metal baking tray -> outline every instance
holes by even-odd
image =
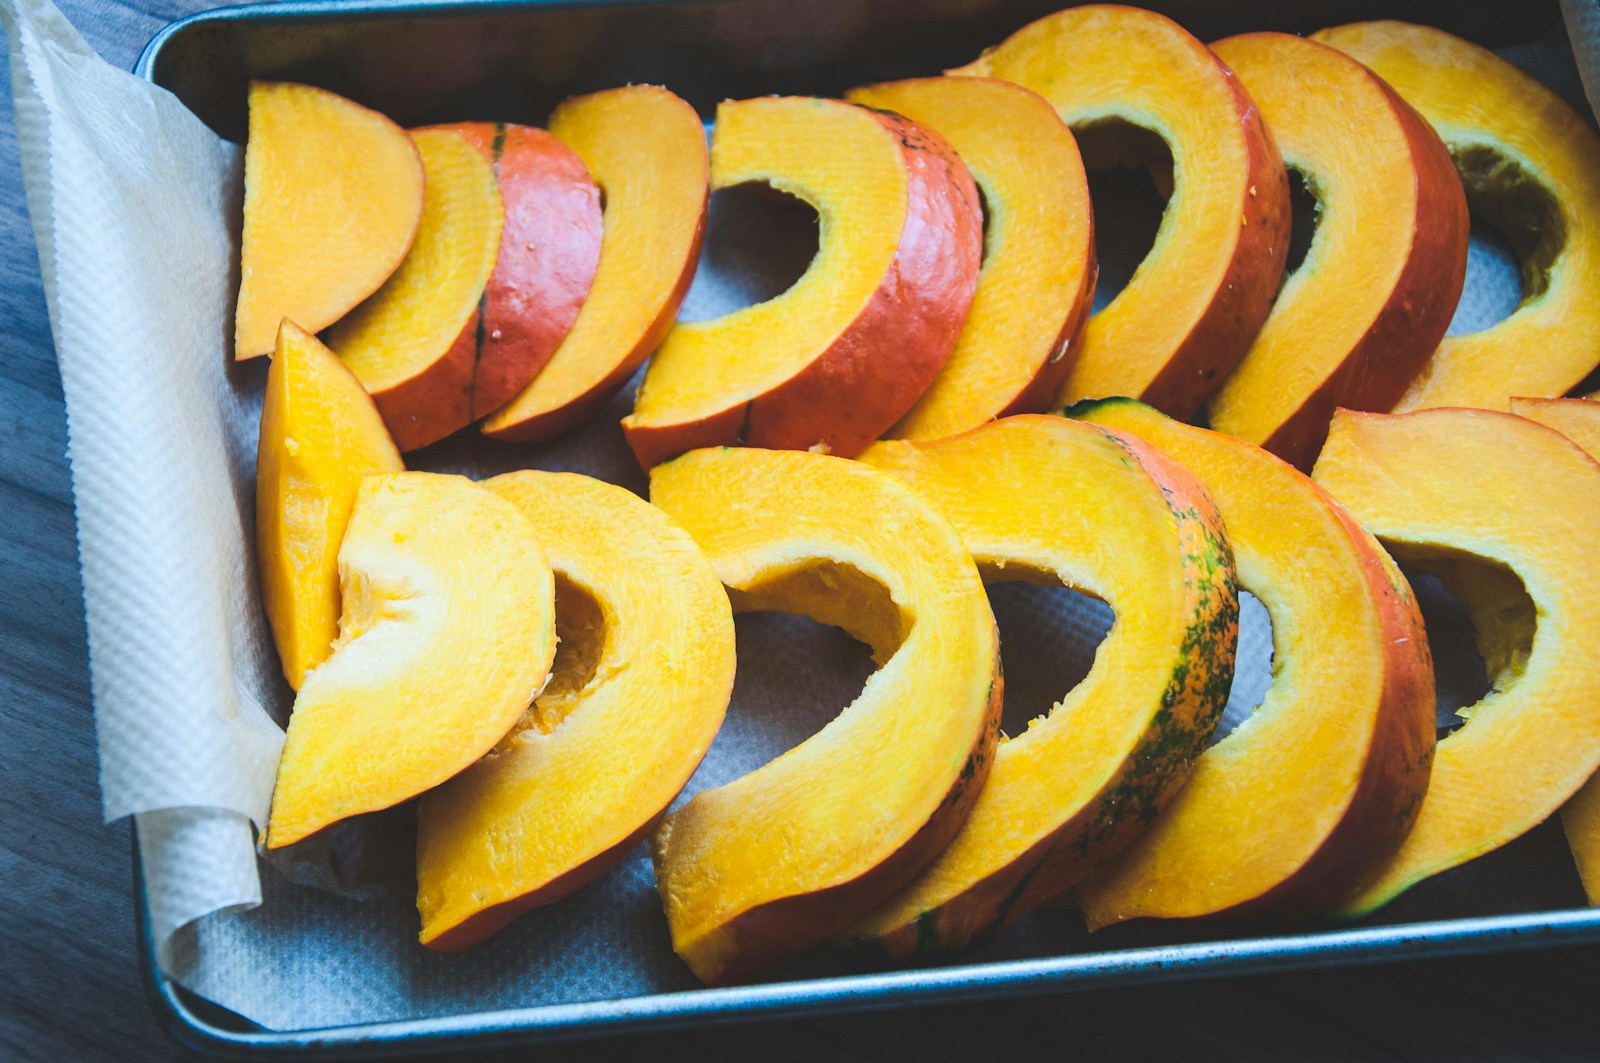
[[[971,59],[979,48],[1063,4],[1060,0],[424,0],[296,0],[223,9],[183,19],[162,29],[144,49],[135,72],[169,89],[223,137],[244,139],[246,86],[252,77],[279,77],[319,84],[376,107],[408,127],[447,120],[500,119],[541,124],[552,106],[569,95],[631,82],[662,82],[709,117],[718,100],[774,93],[834,95],[863,82],[928,74]],[[193,1050],[242,1058],[284,1055],[339,1056],[488,1047],[766,1018],[779,1018],[1394,960],[1600,941],[1600,910],[1587,909],[1558,826],[1549,822],[1496,853],[1421,885],[1375,916],[1355,924],[1130,924],[1087,936],[1024,922],[1007,933],[1009,948],[980,950],[969,962],[886,972],[808,977],[728,989],[703,989],[368,1025],[287,1031],[265,1029],[191,994],[164,976],[156,961],[135,851],[135,888],[149,997],[170,1035]],[[1396,17],[1431,23],[1495,48],[1562,38],[1556,0],[1437,5],[1406,0],[1343,0],[1311,6],[1285,0],[1158,0],[1151,3],[1207,40],[1250,29],[1310,30],[1355,18]]]

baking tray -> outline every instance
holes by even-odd
[[[666,83],[708,117],[719,100],[781,92],[829,95],[868,81],[927,74],[971,59],[979,47],[1062,5],[1058,0],[504,0],[405,2],[311,0],[234,7],[189,17],[160,30],[137,61],[136,73],[171,90],[221,136],[243,140],[247,83],[253,77],[280,77],[322,85],[374,106],[408,126],[451,120],[499,119],[540,124],[564,96],[635,81]],[[1266,972],[1600,941],[1600,910],[1587,909],[1558,827],[1549,822],[1501,851],[1421,885],[1375,917],[1356,924],[1130,924],[1085,937],[1024,923],[1010,931],[1011,947],[981,949],[970,962],[908,970],[809,977],[730,989],[702,989],[376,1024],[290,1031],[267,1030],[195,996],[165,977],[156,961],[136,854],[133,863],[144,971],[151,1000],[169,1034],[191,1049],[234,1057],[364,1055],[474,1048],[715,1024]],[[1342,21],[1376,17],[1412,17],[1499,49],[1560,36],[1555,0],[1439,5],[1389,0],[1302,5],[1288,0],[1175,0],[1152,4],[1206,39],[1263,28],[1303,32]],[[1439,631],[1460,620],[1441,613]]]

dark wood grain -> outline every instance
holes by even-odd
[[[21,188],[11,111],[0,113],[0,579],[0,1060],[128,1060],[181,1058],[146,1006],[136,957],[126,825],[101,823],[79,575],[76,561],[62,396]],[[1600,1056],[1600,949],[1588,948],[1281,976],[1202,982],[796,1023],[777,1023],[539,1052],[539,1059],[632,1059],[646,1053],[702,1052],[707,1058],[968,1060],[1026,1058],[1279,1060],[1590,1059]],[[203,5],[182,0],[65,0],[62,6],[103,56],[126,68],[158,26]]]

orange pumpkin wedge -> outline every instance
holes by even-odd
[[[1590,904],[1600,904],[1600,782],[1592,778],[1562,809],[1563,826]],[[1511,412],[1559,431],[1593,458],[1600,462],[1600,402],[1582,399],[1535,399],[1512,397]],[[1501,618],[1499,646],[1511,645],[1525,653],[1532,643],[1535,619],[1523,610],[1508,610],[1503,608],[1487,615]],[[1492,675],[1505,667],[1507,654],[1502,651],[1493,658],[1487,651],[1484,655]],[[1520,603],[1525,595],[1500,594],[1495,600]],[[1506,624],[1503,618],[1508,616],[1523,621]],[[1480,629],[1489,625],[1478,620]]]
[[[299,689],[278,770],[267,838],[268,849],[290,845],[350,816],[391,807],[432,788],[476,762],[510,731],[547,678],[555,649],[552,575],[531,523],[511,502],[460,477],[416,472],[370,475],[362,481],[339,553],[342,606],[339,637],[326,661],[310,671]]]
[[[984,257],[971,310],[948,362],[924,394],[887,434],[891,438],[917,439],[946,437],[1010,414],[1044,411],[1060,388],[1077,355],[1089,314],[1097,271],[1088,184],[1073,135],[1047,101],[1023,87],[996,79],[939,77],[872,85],[849,92],[850,101],[900,114],[942,136],[958,154],[981,191],[987,214]]]
[[[377,293],[328,331],[327,343],[365,384],[402,452],[417,449],[443,438],[472,422],[474,383],[478,362],[476,329],[470,327],[496,262],[504,220],[502,200],[491,164],[471,142],[453,131],[426,128],[411,135],[423,158],[428,180],[423,220],[415,243],[401,266]]]
[[[704,129],[694,108],[666,89],[650,85],[632,85],[565,100],[550,117],[549,130],[580,157],[603,194],[603,229],[599,259],[590,289],[572,326],[548,362],[526,386],[482,424],[484,434],[505,441],[536,441],[550,438],[583,422],[628,380],[665,337],[690,286],[701,248],[709,193],[709,166]]]
[[[307,672],[328,657],[337,634],[340,607],[338,553],[361,481],[366,475],[403,471],[402,460],[369,396],[343,363],[311,334],[285,319],[268,373],[259,431],[256,489],[256,544],[262,598],[286,680],[298,690]]]
[[[1211,47],[1245,84],[1272,132],[1287,167],[1297,171],[1317,200],[1316,229],[1303,263],[1286,278],[1265,324],[1239,366],[1209,402],[1210,427],[1262,446],[1304,470],[1315,460],[1335,408],[1387,411],[1397,403],[1444,337],[1464,285],[1470,224],[1465,197],[1449,153],[1428,122],[1375,74],[1340,51],[1287,33],[1252,33],[1216,42]]]
[[[1089,134],[1115,141],[1110,123],[1121,120],[1160,136],[1172,151],[1174,184],[1154,245],[1124,290],[1090,320],[1081,353],[1058,398],[1062,405],[1083,398],[1132,395],[1174,416],[1187,417],[1241,360],[1269,313],[1288,252],[1290,220],[1287,178],[1277,149],[1248,94],[1222,62],[1194,37],[1166,17],[1134,7],[1089,5],[1064,10],[1028,25],[954,74],[992,76],[1020,83],[1047,98],[1078,135],[1081,147]],[[1089,166],[1097,161],[1086,146]]]
[[[1413,831],[1375,880],[1344,902],[1347,914],[1369,913],[1420,881],[1511,841],[1556,811],[1600,767],[1600,674],[1591,665],[1594,646],[1600,645],[1600,613],[1594,609],[1600,577],[1591,560],[1600,552],[1600,528],[1592,518],[1600,509],[1600,466],[1563,435],[1518,416],[1484,410],[1438,408],[1398,416],[1339,411],[1312,475],[1402,560],[1451,562],[1474,556],[1504,567],[1520,578],[1537,612],[1537,633],[1520,675],[1499,675],[1496,688],[1472,708],[1466,724],[1438,743],[1430,783]]]
[[[440,127],[471,142],[491,163],[504,208],[504,222],[494,268],[476,309],[463,328],[463,335],[471,333],[475,355],[470,387],[470,418],[479,420],[505,404],[542,370],[572,327],[592,283],[600,252],[602,225],[599,191],[582,160],[551,133],[529,126],[500,122],[474,122]]]
[[[857,462],[802,452],[721,448],[698,450],[658,466],[651,473],[651,498],[686,527],[710,558],[737,611],[799,612],[843,628],[871,647],[879,669],[838,717],[804,743],[737,781],[699,794],[665,819],[654,839],[655,867],[674,948],[701,980],[714,984],[748,979],[769,963],[822,943],[905,884],[947,845],[964,820],[987,775],[998,728],[1001,693],[998,635],[977,569],[952,526],[896,480]]]
[[[1079,888],[1078,901],[1090,930],[1136,917],[1176,918],[1254,913],[1290,916],[1325,914],[1376,874],[1409,832],[1428,783],[1435,733],[1433,666],[1420,614],[1407,582],[1375,539],[1308,477],[1262,449],[1223,434],[1182,424],[1132,400],[1092,400],[1067,409],[1067,415],[1133,435],[1157,447],[1200,479],[1215,499],[1237,559],[1240,586],[1260,600],[1273,620],[1273,682],[1251,718],[1201,755],[1183,788],[1138,838]]]
[[[294,83],[254,81],[249,90],[249,131],[246,145],[244,215],[241,245],[241,284],[235,318],[235,358],[242,360],[272,353],[280,323],[286,316],[314,333],[335,322],[379,288],[404,259],[418,231],[423,211],[425,173],[416,148],[402,129],[382,115],[322,89]]]
[[[1231,686],[1238,617],[1233,558],[1213,503],[1194,478],[1147,444],[1097,427],[1056,417],[1019,415],[938,442],[880,442],[862,455],[863,460],[893,475],[951,519],[987,579],[1061,583],[1110,603],[1117,617],[1086,679],[1022,734],[1000,744],[993,768],[966,824],[945,851],[911,884],[843,932],[839,941],[854,951],[897,958],[967,949],[1035,906],[1069,888],[1132,839],[1179,789],[1222,712]]]
[[[1600,226],[1600,138],[1585,119],[1541,83],[1488,50],[1436,29],[1397,22],[1366,22],[1322,30],[1312,38],[1352,55],[1388,82],[1435,127],[1453,155],[1470,206],[1503,232],[1521,260],[1523,299],[1512,315],[1482,331],[1445,338],[1395,410],[1400,412],[1444,405],[1503,409],[1512,395],[1555,397],[1569,392],[1600,362]]]
[[[526,910],[558,901],[609,869],[647,835],[693,773],[719,729],[733,687],[735,642],[731,610],[716,573],[689,535],[662,512],[623,488],[579,475],[522,470],[484,482],[537,523],[556,578],[557,651],[551,680],[518,725],[487,757],[421,799],[418,810],[417,897],[424,946],[454,952],[481,942]]]
[[[675,325],[647,369],[632,414],[622,421],[627,440],[644,468],[699,446],[735,444],[852,456],[892,426],[917,401],[949,358],[972,303],[982,251],[982,212],[971,177],[949,146],[934,133],[898,116],[835,100],[773,97],[721,103],[712,135],[712,186],[718,188],[762,182],[812,204],[819,216],[819,252],[801,279],[779,296],[713,320]]]

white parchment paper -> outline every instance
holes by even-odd
[[[0,0],[9,49],[25,181],[66,397],[106,819],[136,815],[153,931],[165,971],[195,992],[268,1028],[301,1029],[690,989],[695,983],[671,952],[644,847],[572,900],[528,915],[484,946],[462,956],[437,956],[417,947],[411,882],[413,821],[404,807],[341,830],[322,848],[304,847],[269,871],[255,857],[255,826],[264,823],[288,702],[255,592],[249,533],[262,365],[230,366],[224,355],[235,286],[240,157],[166,92],[100,61],[48,0]],[[858,693],[872,666],[863,649],[842,633],[791,617],[740,617],[738,678],[727,723],[683,798],[741,775],[810,736]],[[1049,588],[1007,585],[991,595],[1005,636],[1008,728],[1014,733],[1086,673],[1110,617],[1104,607]],[[463,435],[412,457],[414,466],[481,476],[523,467],[584,471],[642,491],[644,481],[615,423],[632,402],[629,388],[584,430],[542,447],[505,447]],[[731,228],[751,221],[714,204],[707,250],[683,316],[704,319],[772,291],[751,270],[784,257],[778,243],[729,240]],[[1453,331],[1468,331],[1501,317],[1518,298],[1514,262],[1491,245],[1475,243],[1469,288]],[[1095,948],[1070,917],[1044,911],[982,954],[994,958]],[[1270,632],[1259,606],[1246,610],[1240,674],[1227,722],[1242,720],[1270,682]],[[1554,83],[1572,76],[1564,51],[1534,47],[1510,56]],[[1593,58],[1600,20],[1594,0],[1565,0],[1583,55]],[[784,967],[778,978],[838,972],[834,960],[815,956]],[[1134,267],[1105,246],[1106,277]]]

